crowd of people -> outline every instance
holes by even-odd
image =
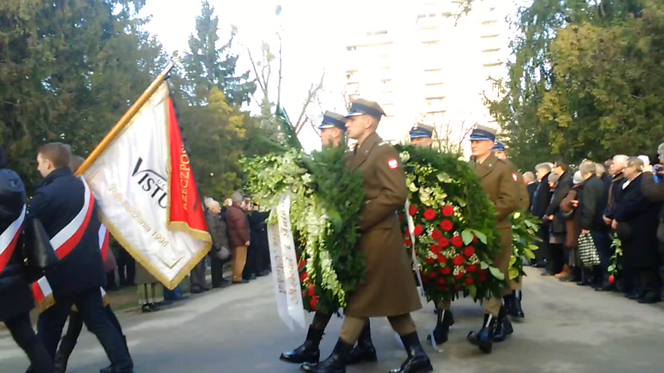
[[[581,286],[589,286],[598,291],[615,291],[624,293],[627,298],[646,304],[660,302],[662,298],[662,280],[659,273],[664,257],[664,228],[660,228],[663,214],[664,186],[661,182],[662,165],[653,166],[648,156],[637,156],[617,155],[602,164],[585,159],[574,173],[567,162],[560,160],[554,163],[541,163],[535,167],[536,175],[527,171],[523,176],[531,197],[531,212],[542,221],[539,236],[542,240],[533,266],[543,268],[542,276],[554,276],[563,282],[574,282]],[[664,164],[664,143],[658,147],[659,160]]]

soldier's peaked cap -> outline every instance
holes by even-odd
[[[497,142],[496,141],[492,150],[493,151],[502,151],[504,152],[506,148],[505,149],[505,145],[502,142],[498,141]]]
[[[427,138],[432,138],[433,136],[433,127],[426,125],[418,123],[409,131],[410,139]]]
[[[470,141],[495,141],[497,132],[495,129],[481,125],[477,125],[473,130],[470,136]]]
[[[351,106],[349,112],[346,116],[346,118],[363,115],[369,115],[377,119],[379,119],[386,114],[381,107],[377,102],[361,99],[357,99],[351,102]]]
[[[347,120],[344,116],[327,110],[324,114],[322,122],[318,128],[321,130],[331,128],[338,128],[344,131],[346,130],[346,124]]]

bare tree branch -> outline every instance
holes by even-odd
[[[325,75],[324,71],[318,84],[312,83],[308,92],[307,97],[302,107],[301,111],[297,120],[295,124],[296,133],[299,133],[302,128],[306,123],[304,120],[306,117],[306,111],[310,104],[314,101],[317,96],[318,92],[322,89]]]
[[[267,88],[264,84],[264,83],[261,79],[260,75],[258,73],[257,67],[252,55],[251,52],[247,46],[247,50],[250,61],[252,65],[252,67],[256,76],[256,80],[257,80],[262,91],[265,96],[267,96]]]
[[[282,58],[282,54],[283,46],[281,34],[277,32],[277,36],[279,40],[279,50],[278,54],[279,62],[278,71],[277,102],[276,107],[277,105],[277,111],[280,107],[281,105],[281,101],[282,79],[283,78],[282,71],[283,63]]]

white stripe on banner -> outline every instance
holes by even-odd
[[[37,282],[45,298],[52,294],[52,289],[46,277],[42,277]]]
[[[293,236],[291,228],[290,215],[290,208],[291,200],[289,194],[283,194],[278,206],[272,209],[270,216],[277,214],[278,224],[269,224],[267,228],[275,292],[279,316],[291,331],[295,330],[293,321],[305,329],[305,323],[303,303]]]
[[[411,239],[412,245],[412,249],[411,253],[413,262],[413,270],[415,271],[418,282],[420,288],[420,292],[422,296],[426,296],[421,276],[421,267],[417,258],[416,251],[416,238],[414,234],[415,226],[412,217],[409,212],[410,202],[408,198],[405,204],[405,215],[407,216],[408,228]]]
[[[82,209],[71,222],[56,234],[50,241],[52,246],[56,251],[74,235],[80,229],[84,222],[87,214],[90,207],[90,189],[85,181],[81,176],[81,180],[83,184],[85,189],[84,198],[84,204]]]
[[[25,217],[26,211],[26,206],[24,205],[21,213],[19,217],[13,222],[11,224],[0,236],[0,257],[6,249],[8,249],[22,225]]]

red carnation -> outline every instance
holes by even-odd
[[[477,243],[478,242],[478,238],[475,236],[473,236],[473,243]]]
[[[615,276],[611,275],[609,278],[609,283],[612,284],[615,282]]]
[[[474,281],[473,278],[469,277],[468,276],[465,280],[466,285],[471,286],[469,285],[473,285]]]
[[[302,271],[306,264],[306,260],[301,260],[298,267],[299,271]]]
[[[427,263],[430,264],[430,265],[435,263],[435,259],[430,257],[427,257],[426,260]]]
[[[452,222],[449,220],[445,220],[440,223],[441,230],[442,229],[447,232],[448,232],[452,231],[453,227],[454,227]]]
[[[442,249],[449,247],[450,243],[448,239],[444,237],[439,240],[438,239],[438,244]]]
[[[300,281],[303,282],[308,278],[308,274],[307,272],[303,272],[300,276]]]
[[[418,210],[417,206],[411,205],[409,208],[409,215],[414,216],[417,214]]]
[[[436,217],[436,212],[432,209],[427,209],[424,213],[424,218],[429,221],[431,221],[435,219]]]
[[[421,236],[424,230],[422,226],[421,225],[417,225],[416,227],[415,225],[414,234],[416,236]]]
[[[454,274],[454,278],[458,280],[464,277],[464,273],[462,272],[457,273],[455,276]]]
[[[411,242],[410,238],[404,238],[404,244],[407,246],[412,246],[412,240]]]
[[[316,295],[315,287],[312,284],[310,287],[309,285],[308,291],[308,295],[311,297],[315,297]]]
[[[453,216],[454,212],[454,207],[450,206],[445,206],[442,211],[443,216],[448,217],[449,217]]]
[[[463,245],[463,241],[461,237],[460,236],[456,236],[452,238],[451,242],[453,246],[458,247],[462,247]]]
[[[441,274],[445,275],[449,275],[451,272],[451,271],[450,267],[446,267],[448,266],[444,267],[440,270]]]
[[[437,259],[439,263],[447,263],[447,259],[444,255],[440,254],[441,255],[438,255]]]
[[[432,238],[435,240],[441,240],[439,239],[443,238],[443,234],[440,230],[436,229],[434,229],[432,233]]]
[[[475,253],[475,249],[473,247],[469,246],[464,249],[464,256],[468,257],[469,258]]]
[[[315,311],[317,310],[317,305],[319,302],[319,297],[316,296],[311,299],[310,304],[311,309]]]
[[[443,278],[439,279],[439,285],[445,285],[445,280],[446,279]]]
[[[466,267],[466,271],[469,273],[476,273],[477,271],[477,265],[469,265]]]
[[[435,245],[435,244],[431,246],[431,250],[434,254],[438,255],[440,254],[442,250],[439,245]]]
[[[479,277],[479,281],[481,282],[485,282],[487,280],[487,276],[480,275]]]
[[[435,279],[437,277],[435,272],[431,272],[433,273],[430,273],[427,277],[431,279]]]
[[[465,261],[463,257],[459,255],[453,259],[453,263],[457,266],[459,266],[463,265]]]

